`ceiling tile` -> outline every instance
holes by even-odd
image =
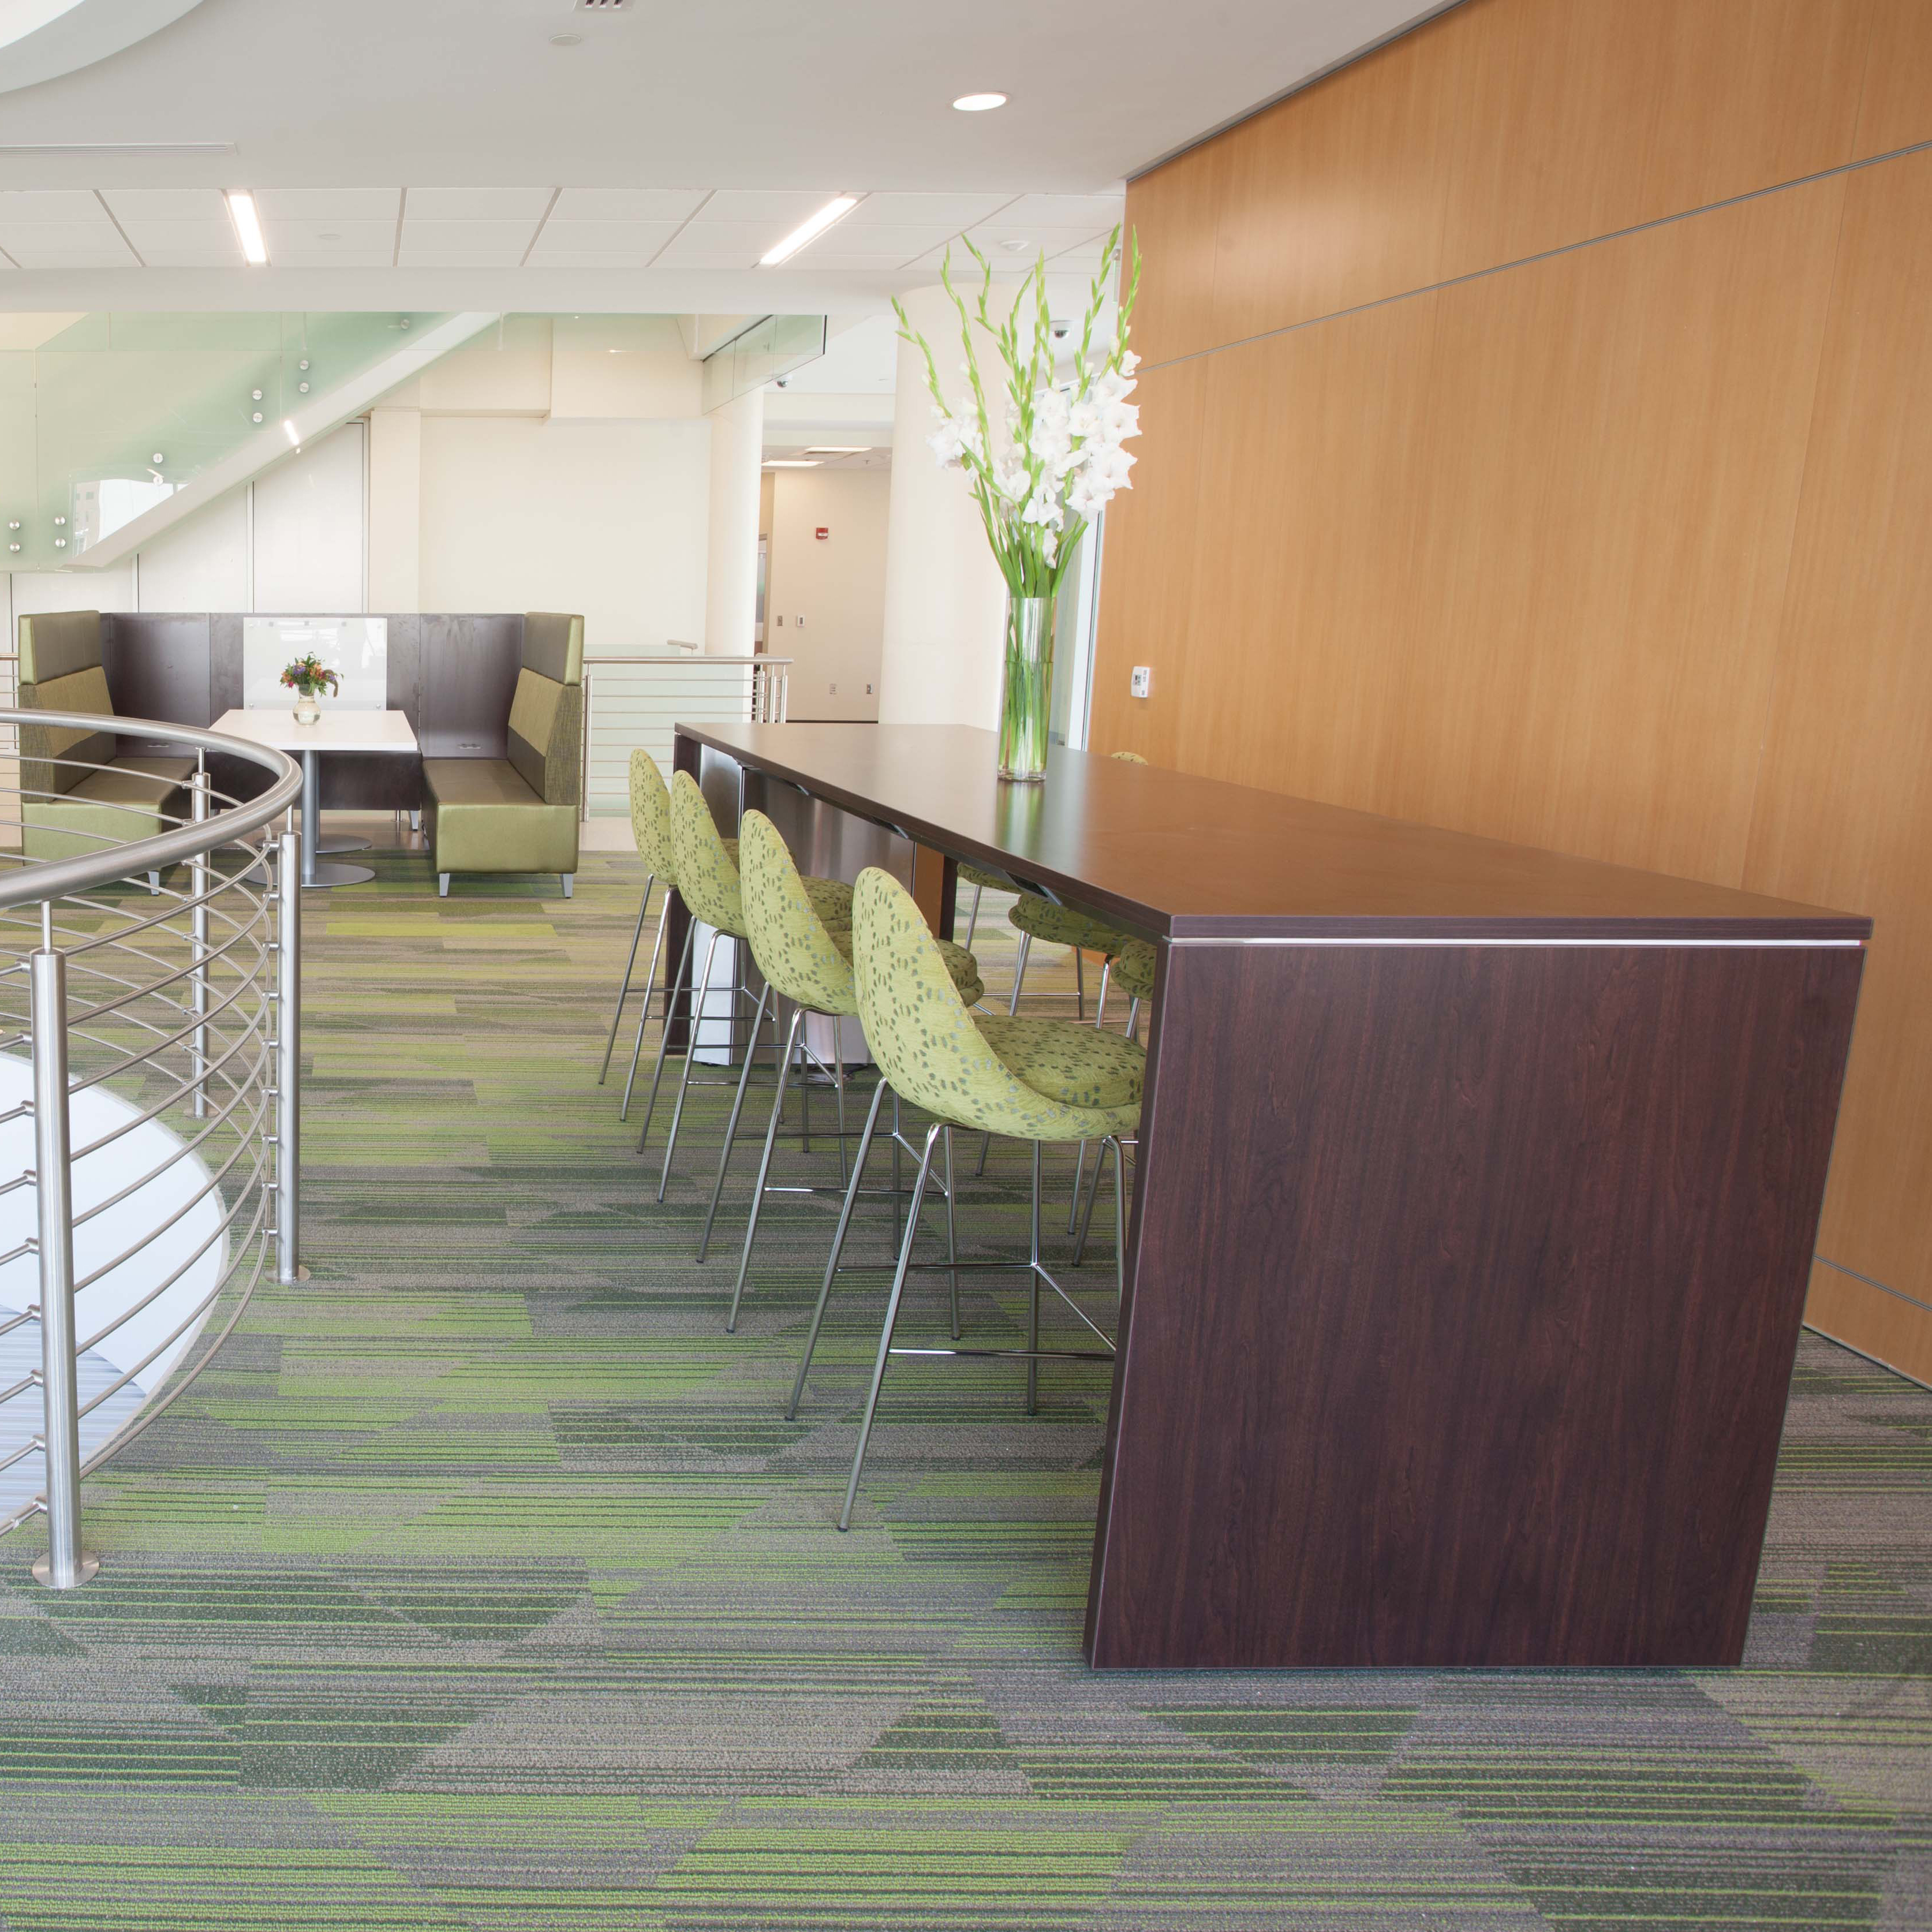
[[[839,224],[846,227],[892,224],[934,226],[954,233],[998,214],[1012,197],[1001,194],[970,195],[890,191],[871,194]]]
[[[660,265],[670,263],[752,266],[784,234],[782,225],[757,223],[707,224],[700,218],[686,225],[658,257]]]
[[[1000,213],[1002,219],[1048,228],[1086,227],[1090,231],[1103,232],[1123,218],[1125,196],[1112,195],[1063,195],[1036,194],[1024,196]]]
[[[705,199],[706,190],[693,189],[662,189],[566,187],[562,190],[551,216],[552,224],[560,220],[586,222],[610,221],[679,221],[694,213]]]
[[[1011,221],[1004,216],[970,231],[974,242],[988,255],[1013,255],[1026,264],[1041,252],[1051,257],[1068,249],[1103,238],[1106,231],[1082,227],[1064,229],[1045,227]],[[1002,245],[1009,242],[1023,244],[1024,247],[1009,248]]]
[[[533,224],[550,203],[552,190],[548,188],[420,188],[411,185],[408,194],[407,218],[412,223],[419,217],[428,220],[521,221]]]
[[[137,222],[160,220],[189,220],[229,225],[225,202],[219,190],[208,188],[193,189],[106,189],[102,193],[113,214],[127,227]]]
[[[540,246],[527,257],[530,267],[597,270],[615,272],[637,271],[649,265],[642,256],[550,249]]]
[[[344,243],[341,244],[315,244],[271,250],[272,264],[277,268],[358,268],[388,267],[393,261],[393,249],[389,246],[375,248]]]
[[[395,188],[281,189],[256,190],[255,196],[257,208],[265,220],[316,220],[330,227],[359,220],[388,219],[393,224],[400,201],[400,190]]]
[[[146,219],[124,217],[121,225],[130,240],[145,254],[148,246],[223,246],[238,260],[241,250],[232,227],[225,219]]]
[[[653,255],[677,232],[679,224],[673,220],[559,220],[554,217],[544,226],[538,240],[538,249],[546,253],[566,252],[626,260],[644,260]]]
[[[404,252],[500,255],[507,250],[519,257],[529,245],[537,226],[534,220],[418,220],[415,216],[413,203],[404,224],[402,241]]]
[[[432,268],[514,268],[520,263],[524,253],[524,244],[493,248],[478,243],[466,248],[454,244],[436,248],[412,247],[406,240],[398,259],[400,266]]]
[[[772,238],[776,240],[841,193],[850,191],[834,188],[818,190],[721,190],[715,193],[696,216],[693,226],[738,223],[776,224],[778,227]]]
[[[937,226],[858,227],[848,223],[840,223],[790,258],[790,263],[825,261],[848,256],[892,257],[902,262],[944,242],[951,231]]]
[[[0,192],[0,224],[66,222],[105,219],[100,204],[90,190],[10,190]]]
[[[269,220],[263,225],[272,262],[279,263],[296,254],[328,259],[337,254],[345,259],[352,250],[361,257],[376,256],[386,261],[393,256],[396,228],[393,219],[386,221],[350,220]]]
[[[0,244],[22,268],[75,268],[98,267],[128,268],[136,266],[136,258],[110,228],[106,242],[74,242],[58,244],[24,243],[14,235],[0,233]]]

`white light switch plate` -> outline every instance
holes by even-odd
[[[1151,667],[1138,665],[1132,669],[1130,683],[1130,694],[1136,698],[1146,698],[1150,695],[1151,680]]]

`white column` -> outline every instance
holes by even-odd
[[[881,722],[948,723],[993,728],[998,724],[1005,589],[964,473],[940,467],[926,440],[934,425],[923,358],[910,344],[898,345],[879,711]],[[942,383],[955,406],[968,392],[957,313],[942,290],[932,287],[905,298],[908,316],[932,345]],[[982,375],[990,387],[997,381],[992,338],[980,338]],[[994,290],[994,320],[1014,296],[1011,284]],[[996,411],[1003,406],[996,392],[988,400]]]
[[[422,488],[422,417],[416,407],[377,407],[369,412],[368,517],[368,609],[373,613],[414,614],[420,610]]]
[[[764,420],[764,392],[758,388],[711,412],[707,588],[704,645],[707,655],[749,655],[754,645]]]

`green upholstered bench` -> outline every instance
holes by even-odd
[[[424,759],[425,830],[432,850],[440,894],[446,896],[453,873],[558,873],[566,897],[571,895],[578,857],[584,619],[580,616],[533,612],[525,615],[520,669],[507,724],[507,757]]]
[[[24,725],[20,732],[23,851],[31,860],[51,860],[89,855],[158,834],[188,815],[183,788],[196,768],[193,756],[122,754],[116,734],[63,727]],[[80,611],[23,616],[19,621],[20,703],[22,709],[115,716],[104,668],[101,616],[97,611]],[[149,872],[150,890],[159,891],[159,874]]]

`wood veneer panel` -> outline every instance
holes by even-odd
[[[1417,463],[1412,425],[1425,415],[1433,366],[1437,297],[1425,296],[1226,351],[1209,359],[1202,445],[1215,458],[1202,464],[1186,656],[1174,677],[1180,746],[1191,752],[1192,768],[1367,810],[1382,809],[1390,735],[1408,660],[1424,632],[1410,563],[1430,481]]]
[[[1379,808],[1405,817],[1687,876],[1735,882],[1743,866],[1779,620],[1844,184],[1835,178],[1442,290],[1429,408],[1418,420],[1414,460],[1427,480],[1427,507],[1414,562],[1417,630],[1406,660],[1402,711]]]
[[[1147,363],[1158,363],[1212,346],[1217,184],[1222,152],[1218,142],[1202,145],[1130,184],[1126,201],[1125,226],[1138,240],[1142,254],[1143,277],[1133,324],[1133,346]]]
[[[1805,1308],[1805,1322],[1808,1326],[1932,1388],[1932,1309],[1909,1301],[1820,1261],[1815,1265]]]
[[[1778,677],[1744,883],[1769,892],[1818,890],[1875,916],[1876,934],[1820,1250],[1846,1267],[1932,1301],[1932,152],[1876,165],[1851,175],[1779,652]]]
[[[1142,435],[1133,488],[1115,497],[1106,512],[1100,610],[1096,648],[1090,741],[1097,750],[1132,749],[1162,766],[1178,764],[1183,664],[1194,598],[1195,538],[1202,482],[1204,410],[1211,360],[1201,358],[1168,368],[1142,370],[1138,392]],[[1130,697],[1130,667],[1142,663],[1154,667],[1152,696],[1144,701]],[[1205,669],[1217,685],[1221,674],[1210,652]]]
[[[1800,178],[1850,159],[1870,38],[1871,0],[1476,0],[1452,16],[1466,92],[1460,102],[1441,265],[1444,276],[1469,273]]]
[[[1924,0],[1873,0],[1874,17],[1855,150],[1859,157],[1870,157],[1932,138],[1932,7]]]
[[[1445,136],[1460,80],[1455,16],[1428,23],[1323,81],[1231,129],[1210,145],[1216,175],[1213,339],[1224,344],[1427,284],[1438,278],[1446,184]]]
[[[1858,974],[1858,954],[1815,950],[1171,947],[1166,959],[1088,1622],[1091,1660],[1112,1666],[1726,1664],[1742,1654]]]

